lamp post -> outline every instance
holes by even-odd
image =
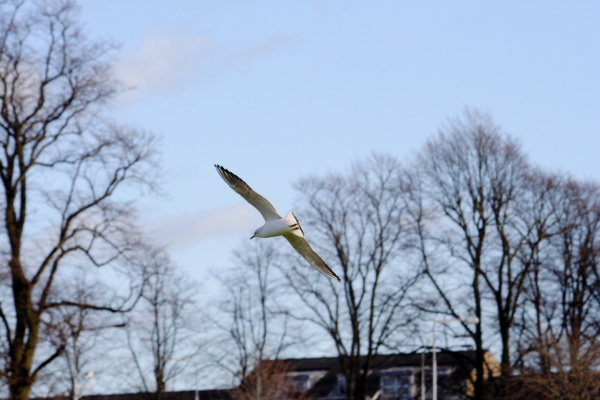
[[[190,359],[182,358],[178,358],[167,357],[163,358],[166,360],[170,360],[189,363],[194,365],[195,373],[195,389],[194,400],[199,400],[198,382],[199,374],[198,363],[195,361]]]
[[[436,344],[436,324],[441,323],[456,322],[456,321],[468,323],[479,323],[479,318],[475,317],[470,317],[465,319],[457,318],[448,319],[434,320],[433,329],[432,352],[432,383],[433,381],[432,390],[432,399],[437,400],[437,380],[438,376],[437,371],[437,364],[436,351],[437,353]]]

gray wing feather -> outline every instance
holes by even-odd
[[[289,241],[293,248],[307,260],[311,265],[330,278],[338,281],[342,281],[341,280],[310,246],[308,242],[304,238],[293,233],[287,233],[282,235]]]
[[[281,216],[277,212],[273,205],[265,198],[254,191],[249,185],[236,175],[219,165],[215,165],[215,167],[222,178],[230,187],[260,212],[265,220],[281,219]]]

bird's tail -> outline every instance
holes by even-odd
[[[295,234],[297,236],[304,238],[304,233],[298,220],[295,216],[292,211],[290,211],[285,218],[285,219],[288,224],[288,226],[292,229],[291,233]]]

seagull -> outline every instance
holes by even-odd
[[[256,230],[250,239],[255,237],[264,238],[279,236],[285,237],[296,251],[314,267],[322,273],[334,280],[342,281],[311,247],[304,237],[304,233],[297,218],[295,216],[291,210],[285,218],[282,218],[271,203],[262,196],[254,191],[249,185],[236,175],[219,165],[214,164],[217,171],[223,180],[236,192],[259,211],[265,220],[265,224]]]

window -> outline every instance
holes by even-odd
[[[337,377],[337,386],[335,391],[335,395],[339,396],[343,396],[347,395],[347,387],[346,378],[343,374],[338,374]]]
[[[404,399],[411,399],[413,393],[412,374],[409,372],[396,372],[392,373],[387,373],[380,376],[380,387],[382,390],[382,394],[385,399],[395,399],[399,400]]]
[[[308,389],[309,375],[295,375],[291,377],[290,378],[290,387],[292,391],[299,393],[303,393],[307,391]]]

